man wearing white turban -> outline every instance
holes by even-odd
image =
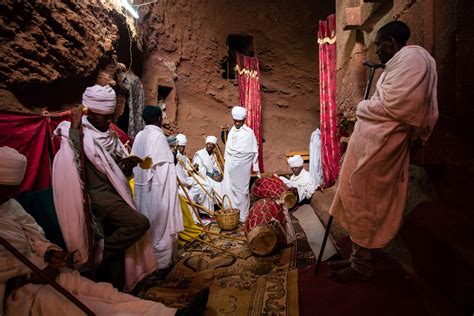
[[[296,189],[298,193],[298,202],[301,202],[306,199],[310,199],[313,194],[317,188],[309,172],[304,169],[304,163],[303,158],[299,155],[289,157],[288,164],[291,169],[293,173],[289,180],[284,177],[279,177],[288,187]]]
[[[84,235],[87,230],[84,216],[82,196],[82,186],[78,171],[80,164],[77,158],[84,150],[85,183],[84,188],[88,194],[93,215],[103,228],[104,241],[103,262],[98,268],[98,275],[118,288],[122,288],[124,284],[129,289],[148,273],[154,271],[156,267],[151,245],[145,242],[149,237],[147,233],[150,224],[147,218],[136,210],[128,180],[138,162],[126,159],[128,152],[119,139],[116,133],[109,129],[116,103],[115,91],[110,87],[94,86],[86,89],[83,95],[83,105],[88,107],[88,117],[83,117],[83,106],[71,109],[71,122],[62,122],[54,133],[61,136],[61,148],[55,157],[53,164],[52,182],[54,201],[64,239],[69,250],[78,250],[79,263],[86,263],[88,255],[88,241]],[[83,136],[81,140],[80,134],[81,124]],[[127,260],[123,259],[127,249]]]
[[[207,136],[205,142],[205,147],[200,150],[196,152],[193,158],[193,162],[197,167],[200,173],[200,174],[204,175],[207,180],[211,185],[215,194],[216,192],[218,196],[222,195],[222,183],[223,177],[221,172],[217,163],[216,154],[215,149],[216,151],[217,138],[214,136]],[[209,204],[213,206],[214,204],[210,198]]]
[[[187,156],[186,153],[187,137],[183,134],[178,134],[176,137],[177,141],[176,146],[176,158],[177,162],[176,169],[178,178],[185,188],[187,189],[191,199],[196,203],[205,207],[213,212],[213,202],[209,195],[209,194],[213,194],[213,186],[208,182],[207,177],[199,172],[198,166],[193,164]],[[180,195],[185,196],[182,188],[180,188]]]
[[[225,160],[223,186],[223,193],[229,197],[234,207],[240,209],[240,220],[245,221],[247,217],[250,205],[249,186],[252,169],[259,175],[258,156],[258,144],[253,130],[245,124],[246,111],[243,107],[237,106],[232,109],[232,116],[234,121],[234,125],[230,131],[227,139],[224,156]]]
[[[97,315],[113,315],[117,314],[138,315],[200,315],[207,302],[208,289],[201,290],[194,298],[192,303],[184,309],[179,310],[167,307],[161,303],[143,300],[133,296],[119,292],[106,282],[96,283],[83,277],[76,271],[70,270],[67,266],[73,260],[73,253],[65,251],[47,240],[43,230],[13,197],[11,189],[20,184],[23,178],[27,162],[26,158],[15,150],[7,147],[0,147],[0,235],[24,256],[89,308]],[[0,311],[6,315],[62,315],[75,316],[84,314],[80,309],[40,277],[32,271],[4,247],[0,245]]]

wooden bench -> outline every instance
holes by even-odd
[[[310,157],[309,152],[310,151],[291,151],[286,153],[286,158],[288,159],[293,156],[298,155],[299,155],[303,158],[304,162],[309,162]]]

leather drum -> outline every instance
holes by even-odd
[[[251,208],[245,223],[245,230],[249,247],[255,255],[263,256],[272,254],[276,251],[284,241],[285,235],[284,229],[286,222],[282,207],[275,199],[265,198],[257,201]]]
[[[251,194],[257,199],[266,198],[271,198],[275,199],[280,200],[285,203],[286,207],[289,209],[293,208],[297,204],[298,199],[293,190],[291,190],[286,186],[282,180],[275,176],[271,176],[273,177],[268,177],[257,179],[252,186],[251,190]]]

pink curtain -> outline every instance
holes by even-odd
[[[337,178],[339,170],[340,150],[337,122],[336,87],[336,20],[335,15],[330,15],[327,20],[319,21],[319,28],[317,33],[319,48],[319,69],[320,91],[320,124],[322,147],[322,159],[324,182],[324,187],[329,187],[333,185]]]
[[[53,157],[59,149],[60,143],[59,138],[52,139],[53,133],[55,129],[61,121],[65,120],[70,121],[70,112],[68,111],[47,116],[0,111],[0,146],[8,146],[15,149],[19,152],[27,157],[28,161],[27,168],[24,179],[19,189],[18,193],[25,191],[34,191],[46,188],[51,186],[51,169]],[[116,126],[111,123],[111,127],[117,134],[123,143],[130,139],[127,135]]]
[[[261,126],[261,108],[260,85],[260,80],[259,63],[257,57],[250,57],[237,53],[237,59],[236,72],[238,77],[240,98],[241,105],[247,109],[247,114],[246,123],[254,132],[258,142],[259,158],[259,167],[261,172],[264,172],[263,159],[262,139]]]

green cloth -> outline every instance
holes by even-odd
[[[52,188],[48,188],[34,192],[25,192],[20,195],[16,199],[23,207],[27,213],[29,213],[44,230],[46,238],[51,242],[59,246],[63,249],[66,249],[66,247],[59,224],[54,204]]]

